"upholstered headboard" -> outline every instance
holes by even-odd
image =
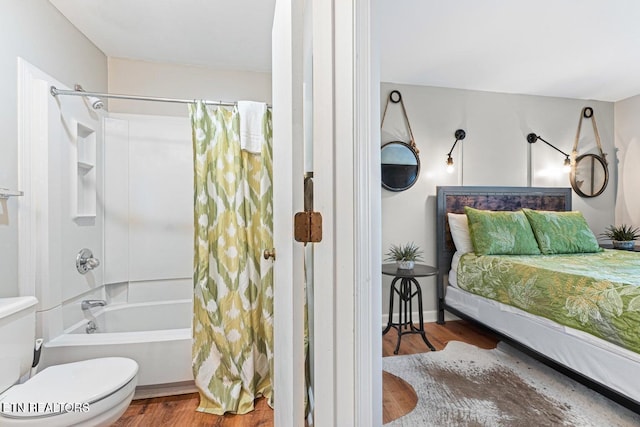
[[[448,273],[455,248],[449,229],[447,218],[447,213],[464,213],[465,206],[488,210],[506,210],[511,211],[526,208],[542,210],[563,211],[571,210],[571,188],[515,187],[481,187],[447,186],[445,187],[437,187],[437,229],[436,233],[437,243],[437,258],[439,271],[437,286],[439,307],[443,307],[446,283],[445,278]],[[440,308],[438,318],[440,324],[443,320],[443,313]]]

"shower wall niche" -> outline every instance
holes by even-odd
[[[76,218],[95,218],[96,214],[96,136],[95,130],[83,124],[78,122],[76,126],[76,164],[77,168],[72,190],[72,210]]]

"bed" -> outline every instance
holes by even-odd
[[[437,259],[439,272],[437,286],[438,308],[438,323],[444,323],[445,310],[458,317],[480,323],[516,346],[551,366],[635,411],[640,413],[640,353],[638,345],[640,329],[636,313],[624,320],[625,330],[620,339],[605,328],[601,331],[587,331],[583,324],[592,313],[581,311],[580,295],[572,296],[575,307],[567,302],[570,315],[551,320],[551,309],[543,307],[545,299],[540,296],[546,291],[529,287],[527,280],[514,275],[504,265],[522,270],[537,268],[544,258],[555,259],[556,264],[564,264],[559,255],[487,255],[481,256],[456,254],[448,213],[476,215],[474,208],[483,211],[527,212],[550,211],[566,216],[571,209],[571,188],[499,187],[437,187]],[[546,272],[548,280],[554,280],[559,283],[584,282],[588,279],[573,279],[565,274],[578,274],[580,269],[606,270],[597,266],[604,258],[623,257],[628,265],[625,275],[640,278],[640,253],[618,253],[597,249],[591,254],[577,254],[574,258],[583,258],[580,266],[574,266],[567,272]],[[504,283],[511,276],[520,286],[519,296],[501,300],[500,296],[507,293]],[[606,307],[606,311],[617,321],[620,314],[616,307]],[[492,284],[499,283],[495,289],[480,283],[480,277]],[[514,299],[526,301],[519,308],[512,305]],[[525,304],[532,295],[537,297],[530,307]],[[451,220],[458,237],[458,230],[452,215]],[[622,293],[635,293],[632,287]],[[530,267],[527,257],[535,264]],[[630,300],[625,296],[625,305]],[[476,266],[479,259],[482,266]]]

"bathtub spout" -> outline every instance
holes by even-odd
[[[83,310],[87,310],[94,307],[102,306],[106,306],[107,304],[105,300],[83,300],[81,303],[81,309]]]

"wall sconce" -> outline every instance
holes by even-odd
[[[569,155],[553,145],[538,135],[534,133],[527,134],[527,142],[532,144],[540,140],[548,145],[565,156],[564,163],[563,172],[569,172],[571,167],[571,163]]]
[[[447,155],[447,162],[446,160],[447,168],[447,172],[451,174],[454,170],[454,168],[453,163],[454,165],[453,159],[451,155],[458,141],[465,139],[466,135],[465,131],[461,129],[459,129],[455,131],[455,138],[456,138],[453,145]]]

